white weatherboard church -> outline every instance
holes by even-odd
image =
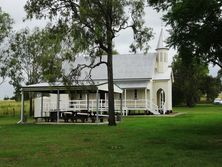
[[[163,114],[172,112],[172,88],[173,76],[172,69],[168,61],[168,51],[169,49],[165,46],[163,34],[163,28],[161,31],[158,43],[156,50],[156,53],[140,54],[113,55],[113,65],[114,83],[118,86],[123,90],[123,109],[126,113],[130,110],[141,110],[148,111],[154,114],[165,113]],[[97,67],[92,73],[92,80],[100,82],[107,82],[107,73],[105,65]],[[107,94],[101,96],[106,100],[107,98]],[[116,94],[115,99],[117,100],[120,98]]]
[[[130,110],[140,110],[146,113],[159,114],[163,114],[172,112],[172,88],[173,76],[172,69],[168,61],[168,49],[165,45],[163,37],[163,29],[161,31],[156,51],[156,53],[140,54],[133,54],[113,55],[113,71],[115,99],[115,109],[122,112],[123,115],[127,115]],[[91,77],[95,84],[94,86],[86,85],[85,90],[79,89],[77,85],[72,90],[76,89],[75,93],[71,95],[67,93],[66,89],[61,83],[53,85],[53,86],[46,83],[26,86],[22,88],[22,92],[41,92],[41,94],[46,92],[49,94],[46,98],[42,96],[35,99],[35,110],[34,117],[40,117],[49,116],[49,112],[55,109],[59,109],[64,111],[68,111],[72,110],[77,111],[85,110],[92,111],[98,110],[102,114],[103,111],[108,111],[108,99],[107,76],[107,69],[105,65],[101,65],[92,70]],[[78,57],[75,64],[80,64],[89,63],[89,59],[85,57]],[[65,65],[66,70],[69,70],[71,65]],[[81,75],[83,75],[88,71],[83,71]],[[103,56],[104,60],[107,57]]]

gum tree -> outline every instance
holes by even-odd
[[[222,0],[160,0],[147,0],[151,6],[155,7],[158,11],[160,10],[164,10],[166,15],[162,16],[166,23],[172,27],[171,35],[168,42],[172,46],[176,47],[179,52],[184,48],[192,50],[192,54],[186,56],[186,60],[190,56],[196,57],[202,61],[209,63],[210,62],[222,68],[222,21]]]
[[[104,52],[107,56],[107,60],[100,59],[98,63],[92,63],[86,67],[93,68],[102,64],[107,65],[107,72],[109,95],[109,100],[108,104],[109,110],[109,125],[116,125],[114,111],[114,99],[113,76],[113,40],[124,30],[130,28],[132,29],[134,36],[134,42],[129,46],[134,53],[137,49],[141,49],[144,47],[148,48],[148,42],[151,37],[151,29],[144,26],[144,19],[143,21],[145,1],[143,0],[49,0],[28,0],[25,6],[25,9],[27,13],[27,18],[32,18],[34,17],[39,19],[44,18],[52,19],[54,26],[52,27],[61,30],[60,32],[65,33],[64,38],[61,42],[68,41],[69,45],[72,49],[72,53],[64,54],[66,59],[73,60],[76,54],[84,54],[88,55],[92,58],[101,57]],[[74,71],[72,74],[76,74]]]
[[[10,37],[9,43],[9,47],[4,51],[5,57],[5,65],[7,68],[7,75],[10,79],[10,83],[15,89],[15,96],[17,99],[20,95],[20,89],[22,84],[29,85],[38,83],[44,80],[48,80],[52,81],[56,80],[54,76],[59,77],[56,73],[60,73],[61,67],[61,61],[56,55],[61,46],[60,43],[56,43],[55,35],[53,37],[53,33],[49,33],[49,29],[47,27],[43,30],[38,29],[40,28],[35,28],[32,32],[28,29],[24,29],[14,34]],[[33,114],[32,107],[32,93],[29,94],[30,102],[30,116],[34,115]],[[49,73],[51,75],[45,75]]]
[[[0,9],[0,43],[2,44],[4,40],[9,34],[12,28],[13,21],[10,17],[9,14],[6,13],[1,10],[1,7]],[[5,65],[5,58],[3,54],[1,52],[0,57],[0,85],[2,84],[4,80],[7,75],[7,69]]]

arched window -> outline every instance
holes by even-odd
[[[164,90],[160,88],[157,92],[157,104],[159,108],[162,108],[165,103],[166,98],[165,100],[165,94]]]

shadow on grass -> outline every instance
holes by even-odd
[[[217,150],[221,150],[222,148],[222,122],[216,122],[214,123],[197,125],[191,124],[192,125],[180,126],[179,124],[177,128],[170,129],[168,130],[168,134],[176,138],[172,144],[171,146],[177,148],[175,149],[192,150],[207,151],[211,150],[212,151]]]

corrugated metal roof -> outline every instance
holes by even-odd
[[[143,88],[147,88],[148,86],[149,81],[118,81],[120,82],[115,82],[115,84],[117,84],[120,88],[125,89],[132,89]]]
[[[152,78],[154,72],[156,55],[155,53],[145,54],[128,54],[114,55],[113,58],[113,74],[114,80],[143,79],[148,79]],[[107,69],[105,64],[102,64],[92,70],[91,77],[94,80],[106,80],[107,78]],[[74,65],[70,65],[70,63],[65,63],[64,66],[63,66],[66,72],[67,73],[72,67],[76,67],[78,63],[79,64],[88,64],[90,63],[90,59],[85,57],[77,57]],[[80,79],[82,79],[88,74],[89,70],[90,69],[86,69],[81,72],[81,76]],[[103,56],[101,60],[106,61],[107,56]],[[96,59],[95,63],[96,63],[100,60]]]
[[[30,85],[27,85],[23,86],[21,90],[23,91],[32,92],[41,92],[48,91],[50,92],[54,90],[54,91],[61,90],[69,90],[68,87],[63,84],[65,83],[60,82],[56,82],[54,83],[42,83]],[[108,84],[107,82],[101,83],[98,82],[94,85],[87,82],[84,82],[83,85],[79,85],[75,83],[70,87],[69,88],[74,88],[71,90],[79,90],[78,87],[80,88],[83,86],[85,86],[84,88],[90,88],[88,89],[92,90],[92,88],[96,88],[96,86],[98,90],[107,91],[108,91]],[[115,83],[114,86],[114,92],[117,93],[122,93],[122,89],[118,86]],[[79,89],[81,90],[83,89]]]

